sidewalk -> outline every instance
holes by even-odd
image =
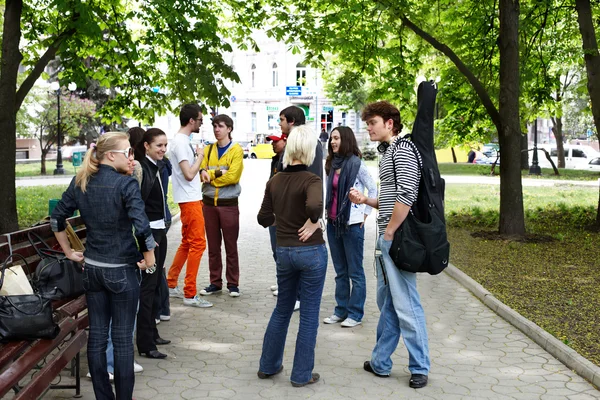
[[[242,184],[243,190],[240,206],[241,231],[239,241],[241,268],[241,297],[232,299],[225,293],[207,297],[215,306],[208,309],[184,307],[180,299],[171,299],[171,321],[160,323],[159,328],[162,337],[174,342],[160,348],[170,356],[164,360],[152,360],[136,356],[146,370],[136,375],[135,398],[140,399],[351,399],[437,399],[444,400],[473,399],[600,399],[600,393],[593,386],[560,363],[517,329],[498,316],[446,273],[434,277],[424,274],[419,275],[419,286],[427,318],[432,364],[429,385],[417,391],[408,387],[407,353],[401,341],[393,359],[396,364],[389,379],[378,378],[362,369],[363,362],[369,359],[374,344],[379,313],[375,301],[376,280],[373,271],[373,257],[376,226],[372,216],[367,223],[364,266],[367,278],[367,299],[363,325],[351,329],[321,324],[319,328],[314,371],[321,374],[321,382],[301,388],[293,388],[289,382],[299,315],[293,315],[288,335],[283,373],[271,379],[259,380],[256,375],[265,329],[276,301],[268,288],[275,283],[275,271],[270,249],[268,232],[256,223],[256,214],[260,206],[265,181],[262,177],[262,163],[246,163]],[[334,271],[330,258],[320,317],[330,316],[334,308]],[[169,231],[168,267],[181,238],[179,221]],[[208,261],[205,253],[198,277],[198,289],[208,284]],[[90,380],[83,379],[83,399],[94,399]],[[72,391],[50,391],[47,398],[67,398],[72,396]],[[88,371],[84,364],[82,374]]]

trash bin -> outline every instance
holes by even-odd
[[[72,163],[74,167],[76,167],[81,166],[83,157],[84,157],[85,153],[83,152],[74,152],[72,155]]]
[[[60,200],[61,199],[49,199],[49,210],[48,215],[50,216],[52,213],[54,209]]]

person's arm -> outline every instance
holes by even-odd
[[[412,148],[400,146],[398,150],[392,155],[395,159],[396,173],[397,182],[396,183],[396,201],[392,215],[384,233],[384,240],[392,240],[395,232],[403,223],[417,197],[420,177],[419,166],[418,160]]]
[[[192,181],[201,169],[201,165],[204,159],[204,152],[200,151],[198,147],[196,147],[196,152],[197,156],[194,161],[190,162],[186,153],[188,153],[188,149],[186,149],[181,146],[177,147],[177,160],[181,160],[179,164],[182,173],[187,181]]]
[[[358,177],[360,182],[366,187],[367,191],[367,198],[375,199],[376,201],[378,194],[378,190],[374,180],[371,175],[368,171],[368,169],[365,164],[361,162],[361,165],[359,171]],[[366,205],[364,212],[365,215],[370,215],[373,207],[365,203]]]
[[[305,242],[310,238],[317,229],[320,229],[320,225],[319,220],[323,211],[323,187],[321,179],[318,179],[313,177],[308,184],[306,195],[306,204],[305,208],[308,218],[304,225],[298,230],[300,241]]]
[[[231,162],[227,170],[222,171],[216,170],[211,170],[211,174],[216,177],[210,182],[216,187],[220,187],[237,184],[240,181],[243,169],[243,151],[239,145],[236,144],[231,147],[228,152],[233,152],[231,156]]]
[[[270,190],[270,180],[266,186],[263,201],[259,212],[257,216],[257,221],[261,226],[266,227],[274,225],[275,221],[275,216],[273,212],[271,195]]]
[[[78,262],[82,262],[84,258],[82,252],[76,252],[72,250],[65,230],[66,228],[66,219],[73,214],[77,208],[77,204],[75,200],[75,178],[73,178],[69,186],[63,194],[61,199],[54,209],[51,216],[50,221],[51,228],[66,257],[71,260]]]
[[[53,232],[62,250],[67,258],[78,263],[82,263],[84,260],[83,252],[78,251],[74,251],[71,247],[66,231],[62,231],[58,232]]]
[[[365,204],[373,208],[377,209],[379,208],[378,199],[377,197],[375,198],[368,197],[366,196],[355,188],[351,188],[348,196],[349,196],[351,202],[357,204]]]
[[[133,179],[127,179],[122,189],[121,194],[128,216],[132,223],[135,230],[135,236],[137,240],[140,251],[143,255],[146,263],[146,267],[152,267],[155,263],[154,249],[156,245],[145,211],[145,206],[138,187]]]

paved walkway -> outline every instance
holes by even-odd
[[[363,325],[351,329],[321,324],[316,349],[315,371],[321,374],[321,382],[301,388],[293,388],[289,381],[298,323],[298,315],[292,317],[284,360],[284,372],[272,379],[260,380],[256,377],[264,332],[276,300],[268,288],[275,283],[275,272],[269,242],[268,232],[256,223],[256,215],[262,199],[268,164],[254,160],[246,163],[242,184],[240,250],[242,296],[232,299],[226,293],[209,297],[215,307],[208,309],[185,308],[179,300],[171,299],[172,319],[159,325],[161,336],[174,342],[160,348],[170,356],[160,361],[136,357],[146,370],[136,376],[135,399],[142,399],[348,399],[549,399],[600,399],[600,392],[551,356],[519,331],[494,313],[445,273],[435,277],[420,275],[419,285],[427,318],[432,362],[429,385],[425,389],[415,390],[408,388],[407,352],[401,342],[394,357],[395,366],[389,379],[380,379],[362,370],[362,363],[370,358],[379,314],[375,300],[376,280],[373,273],[373,258],[375,231],[374,217],[368,220],[365,248],[365,267],[368,291]],[[332,314],[334,307],[334,272],[330,260],[321,309],[321,319]],[[167,259],[171,261],[180,238],[180,225],[176,224],[169,233],[169,253]],[[198,281],[199,289],[208,283],[207,255],[202,260]],[[90,380],[83,378],[84,399],[94,399]],[[54,392],[47,394],[48,398],[69,398],[73,391]]]

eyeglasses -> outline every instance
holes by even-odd
[[[203,118],[198,118],[194,119],[196,121],[200,121],[201,124],[203,122]]]
[[[123,150],[113,150],[109,152],[114,153],[120,153],[124,154],[127,158],[132,157],[134,154],[134,149],[131,147],[129,147]]]

